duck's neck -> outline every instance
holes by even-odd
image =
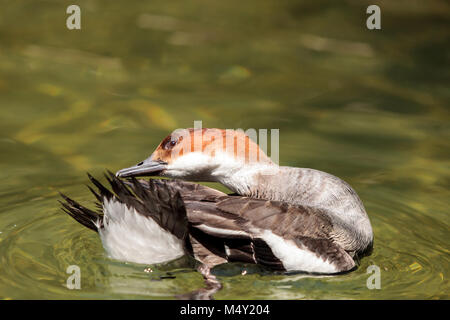
[[[251,165],[227,171],[227,174],[221,175],[217,175],[217,182],[220,182],[231,190],[243,196],[270,200],[281,201],[296,205],[303,205],[321,207],[337,212],[341,211],[350,199],[355,205],[363,210],[362,204],[357,195],[349,185],[340,179],[334,176],[324,172],[312,169],[281,166],[273,164],[265,165]],[[349,214],[348,210],[344,210],[346,214]],[[336,198],[342,201],[335,201]]]
[[[283,196],[277,189],[277,185],[281,182],[282,177],[280,175],[284,169],[274,164],[257,164],[251,165],[243,166],[234,170],[228,170],[226,174],[220,175],[222,174],[217,175],[217,181],[224,185],[231,190],[239,195],[256,198],[284,201]]]

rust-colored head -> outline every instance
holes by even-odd
[[[190,128],[188,129],[177,129],[165,138],[158,146],[149,158],[134,167],[122,170],[117,173],[118,176],[125,177],[143,175],[161,175],[171,177],[199,180],[206,181],[212,181],[210,176],[212,170],[219,167],[223,170],[227,168],[231,169],[245,165],[254,164],[264,164],[269,165],[273,163],[259,147],[256,143],[249,138],[242,130],[227,130],[212,128],[208,128],[196,129]]]
[[[232,157],[245,163],[264,162],[270,162],[270,160],[254,141],[252,141],[242,130],[227,130],[212,128],[207,128],[197,129],[189,128],[187,129],[180,129],[176,130],[166,137],[153,152],[152,157],[153,161],[163,161],[169,164],[181,157],[193,152],[197,152],[207,156],[214,157],[220,154],[225,154],[230,157]]]

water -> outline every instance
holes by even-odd
[[[121,263],[107,258],[96,234],[82,227],[61,211],[57,202],[59,190],[89,204],[93,199],[84,185],[87,181],[86,170],[98,176],[106,169],[114,171],[134,164],[148,156],[159,141],[175,128],[192,127],[194,120],[202,120],[204,127],[237,128],[280,128],[280,164],[313,168],[330,172],[349,182],[362,198],[373,225],[375,242],[373,255],[362,260],[359,270],[337,277],[316,277],[305,275],[279,275],[242,265],[223,265],[215,271],[224,286],[215,299],[350,299],[449,298],[449,137],[449,28],[450,6],[444,1],[399,1],[382,4],[382,31],[370,31],[365,28],[365,9],[370,2],[240,1],[213,2],[204,0],[187,3],[179,1],[128,1],[126,5],[108,1],[77,1],[82,10],[82,31],[68,31],[65,26],[67,4],[56,1],[18,1],[1,1],[0,27],[0,296],[6,299],[65,299],[114,298],[171,299],[203,286],[202,278],[185,258],[160,267]],[[74,263],[81,268],[81,290],[68,290],[66,268]],[[381,268],[381,290],[368,290],[366,268],[374,264]]]

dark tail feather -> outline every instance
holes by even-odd
[[[61,193],[61,195],[65,202],[59,201],[62,206],[62,210],[68,214],[77,221],[88,228],[97,232],[98,230],[97,226],[96,226],[95,222],[98,222],[101,227],[103,218],[103,216],[83,206]]]
[[[89,189],[97,199],[97,206],[99,212],[92,211],[66,196],[61,194],[65,202],[60,201],[63,210],[81,224],[95,231],[98,231],[95,222],[98,222],[101,228],[103,225],[103,216],[101,212],[104,200],[109,200],[114,199],[125,204],[130,208],[134,208],[141,215],[146,216],[152,219],[161,227],[174,235],[180,239],[186,239],[188,231],[188,222],[184,203],[179,192],[171,186],[172,181],[168,180],[161,180],[157,181],[151,180],[147,182],[131,179],[126,183],[109,171],[105,177],[111,186],[113,193],[109,190],[97,180],[88,173],[88,177],[98,190],[98,193],[88,186]],[[147,184],[144,189],[142,183]]]
[[[88,173],[87,174],[90,180],[98,189],[102,197],[106,197],[108,200],[114,197],[114,195],[107,189],[97,180],[94,178]],[[99,201],[101,202],[104,200],[102,199]]]

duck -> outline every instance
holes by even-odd
[[[361,258],[371,253],[373,246],[373,233],[371,223],[361,200],[350,185],[334,175],[314,169],[281,166],[272,161],[256,143],[240,130],[209,128],[176,129],[162,141],[147,159],[133,166],[120,170],[115,174],[109,171],[105,175],[108,187],[89,174],[89,178],[94,187],[88,186],[96,199],[96,209],[91,209],[62,194],[61,206],[64,212],[86,227],[98,233],[104,248],[110,258],[121,261],[151,265],[168,262],[187,255],[199,262],[198,269],[207,281],[214,284],[218,282],[210,270],[216,266],[231,262],[256,264],[275,272],[301,272],[315,274],[335,275],[355,270]],[[197,182],[216,182],[228,188],[232,193],[228,194]]]

